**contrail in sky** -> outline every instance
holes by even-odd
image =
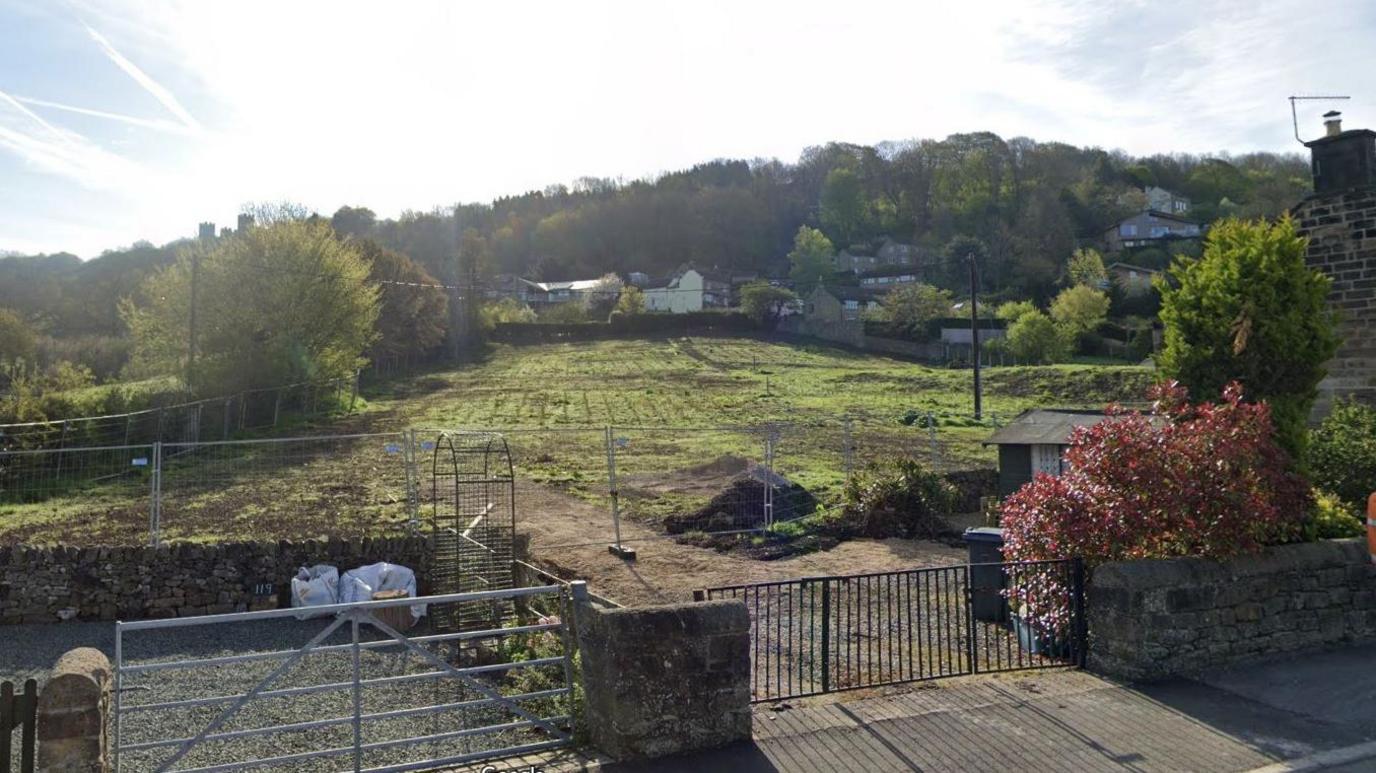
[[[179,134],[197,134],[197,129],[176,122],[159,119],[151,119],[64,104],[15,94],[14,99],[25,104],[107,119],[151,129]]]
[[[125,57],[103,36],[88,25],[82,24],[92,38],[112,61],[163,105],[168,110],[189,128],[199,130],[202,126],[181,104],[171,92],[158,83],[136,65]]]

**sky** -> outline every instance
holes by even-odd
[[[1305,150],[1295,143],[1288,95],[1350,95],[1350,101],[1301,103],[1300,132],[1306,139],[1321,135],[1320,113],[1341,108],[1346,128],[1376,127],[1376,4],[1368,0],[1040,0],[781,2],[346,2],[0,0],[0,249],[24,253],[68,251],[86,258],[145,239],[158,244],[194,235],[201,220],[229,226],[246,202],[294,201],[327,215],[342,205],[368,206],[382,217],[533,190],[585,176],[637,179],[721,157],[795,160],[805,147],[835,140],[869,144],[979,130],[1145,154]]]

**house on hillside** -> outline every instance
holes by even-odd
[[[858,274],[860,287],[880,291],[885,291],[897,286],[914,284],[920,281],[920,277],[916,269],[910,266],[896,265],[898,266],[887,266]]]
[[[1142,267],[1120,262],[1109,265],[1106,270],[1110,281],[1118,285],[1126,294],[1140,294],[1150,291],[1155,277],[1161,273],[1159,270]]]
[[[1104,233],[1104,240],[1110,252],[1118,252],[1125,248],[1143,247],[1160,244],[1172,239],[1197,238],[1203,234],[1203,227],[1198,223],[1186,218],[1155,210],[1148,210],[1124,219]]]
[[[1144,191],[1147,203],[1147,209],[1179,216],[1188,213],[1191,207],[1190,199],[1157,186],[1148,186]]]
[[[498,274],[487,283],[484,294],[489,299],[512,298],[521,302],[531,304],[532,300],[543,301],[546,294],[539,284],[512,274]]]
[[[536,282],[529,280],[521,279],[514,296],[537,309],[550,306],[586,300],[589,294],[598,289],[602,280],[598,279],[546,282]]]
[[[728,279],[690,267],[680,269],[675,275],[665,280],[654,282],[644,290],[646,311],[654,312],[685,313],[707,309],[730,307],[732,283]]]
[[[832,261],[837,271],[859,274],[891,266],[916,266],[920,262],[921,250],[916,246],[897,242],[887,237],[873,255],[852,254],[849,250],[841,250]]]
[[[849,286],[822,286],[818,285],[806,298],[804,314],[810,322],[835,323],[860,320],[865,311],[879,308],[879,294],[872,290]]]

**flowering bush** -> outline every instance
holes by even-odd
[[[1223,558],[1298,538],[1312,504],[1308,483],[1292,471],[1289,457],[1276,443],[1268,405],[1243,403],[1241,386],[1233,382],[1224,388],[1221,402],[1190,404],[1184,389],[1174,382],[1153,387],[1153,416],[1110,407],[1106,421],[1074,430],[1061,477],[1040,474],[1006,501],[1001,514],[1008,560],[1030,561],[1080,557],[1088,568],[1107,561],[1178,556]],[[1046,572],[1043,579],[1012,590],[1011,594],[1029,616],[1058,631],[1066,611],[1045,600],[1066,598],[1056,572]]]

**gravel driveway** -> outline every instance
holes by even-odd
[[[140,705],[239,695],[252,689],[285,659],[261,660],[126,674],[122,704],[128,711],[121,719],[121,742],[126,745],[193,737],[234,701],[139,711]],[[413,677],[363,688],[361,697],[363,714],[439,706],[485,699],[479,686],[510,694],[563,687],[563,665],[548,665],[482,674],[479,685],[465,684],[453,677],[433,678],[437,665],[399,646],[362,652],[359,665],[362,679]],[[449,757],[491,749],[548,741],[548,734],[526,727],[478,733],[488,725],[522,722],[522,718],[505,709],[487,705],[473,705],[363,723],[364,745],[467,730],[472,733],[437,741],[378,747],[363,754],[363,767]],[[329,625],[331,619],[272,620],[125,632],[125,665],[298,649]],[[98,647],[114,660],[114,625],[107,622],[0,627],[0,679],[43,678],[61,653],[78,646]],[[352,722],[328,726],[240,737],[198,744],[175,767],[179,769],[331,749],[352,749]],[[352,716],[352,690],[347,687],[323,692],[255,698],[214,732],[221,733]],[[351,682],[353,666],[351,649],[336,652],[311,653],[295,663],[265,689],[273,690]],[[152,770],[177,747],[160,746],[122,754],[123,771]],[[352,766],[351,753],[323,758],[294,760],[273,769],[299,771],[330,771]],[[561,699],[547,697],[523,701],[522,706],[540,718],[568,712]],[[467,652],[458,662],[465,667],[509,659],[490,648]],[[320,644],[346,644],[351,639],[347,622]],[[427,647],[451,663],[454,657],[443,643]],[[503,641],[542,636],[559,651],[548,633],[532,633]],[[364,625],[364,640],[386,638]]]

